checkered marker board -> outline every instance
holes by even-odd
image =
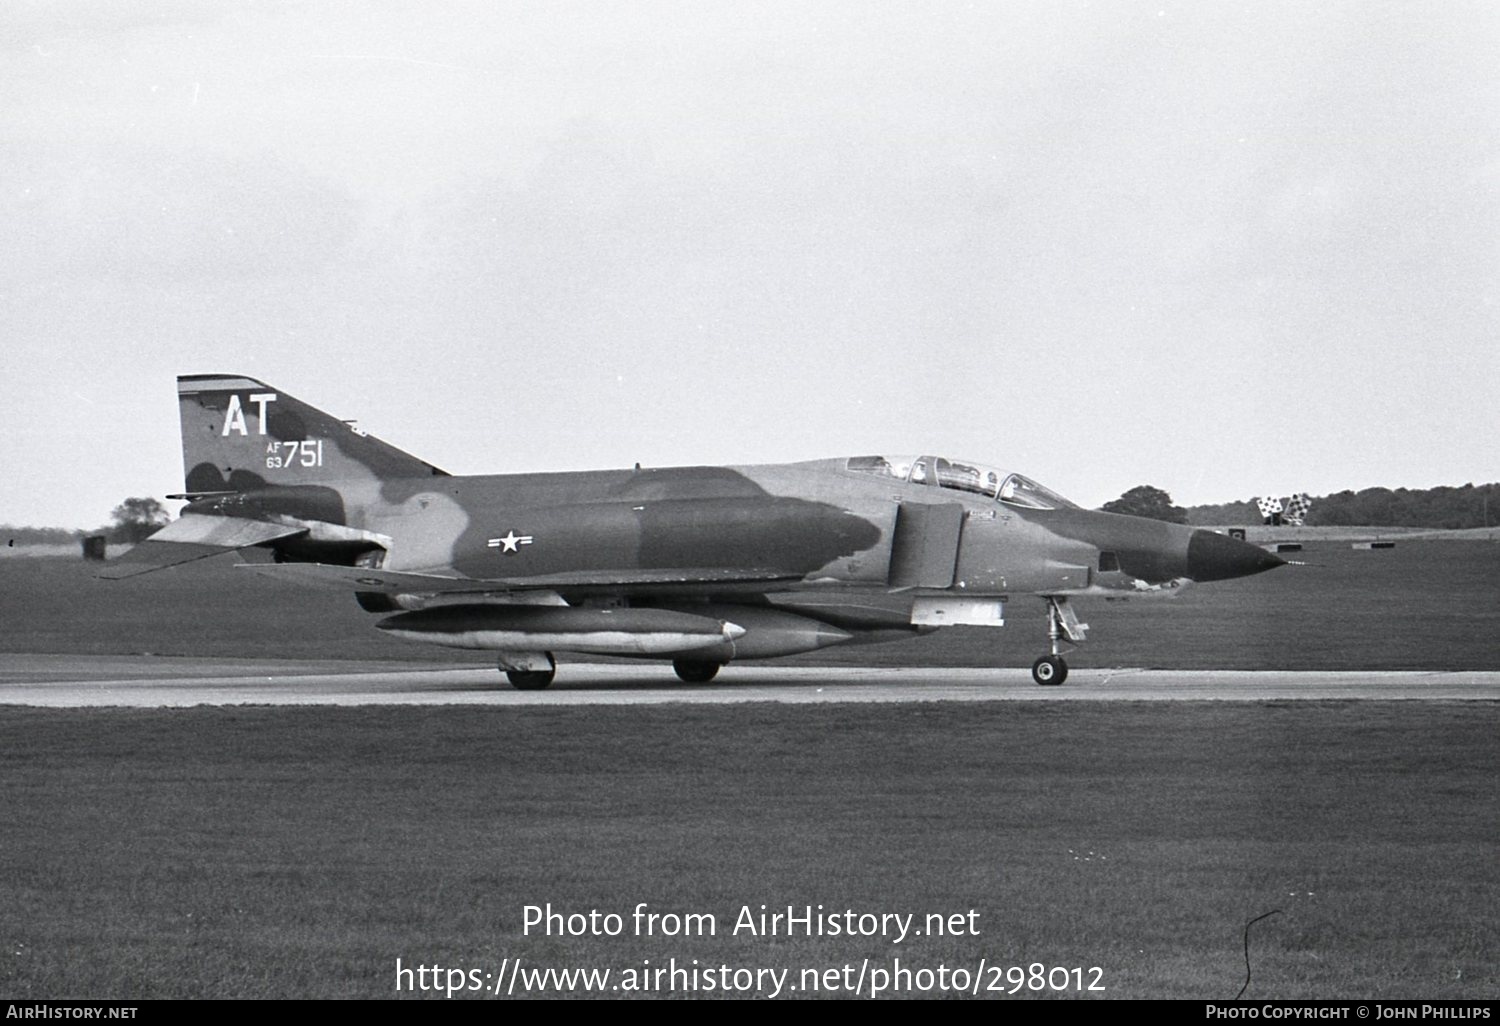
[[[1267,518],[1276,513],[1282,512],[1283,506],[1279,498],[1267,497],[1263,497],[1256,500],[1260,512],[1262,516]]]
[[[1312,504],[1309,495],[1304,492],[1293,496],[1289,500],[1284,517],[1284,522],[1295,525],[1303,525],[1307,514]]]

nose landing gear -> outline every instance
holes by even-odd
[[[1066,596],[1050,596],[1048,600],[1048,634],[1051,653],[1037,659],[1032,666],[1032,676],[1037,685],[1050,686],[1060,685],[1067,679],[1068,667],[1060,652],[1062,640],[1081,642],[1085,640],[1088,625],[1081,623]]]

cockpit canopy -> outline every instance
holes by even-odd
[[[1024,508],[1037,509],[1079,508],[1072,502],[1040,484],[1019,474],[975,463],[932,456],[861,456],[849,458],[845,467],[849,471],[971,493]]]

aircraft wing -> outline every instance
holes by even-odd
[[[800,575],[789,575],[783,570],[760,570],[704,568],[663,569],[638,569],[614,571],[583,571],[510,578],[479,579],[313,563],[246,563],[238,566],[268,577],[339,590],[418,594],[596,587],[607,588],[634,585],[762,582],[800,580]]]
[[[334,590],[393,593],[439,593],[494,590],[506,587],[505,582],[485,582],[472,579],[421,573],[399,572],[348,566],[313,563],[241,563],[237,568],[275,579]]]
[[[225,552],[308,533],[307,528],[244,519],[187,513],[111,562],[96,576],[108,579],[121,579],[212,556]]]

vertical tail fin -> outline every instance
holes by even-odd
[[[190,375],[177,378],[186,486],[188,494],[253,490],[268,486],[316,484],[341,481],[445,476],[445,472],[262,382],[239,375]]]

